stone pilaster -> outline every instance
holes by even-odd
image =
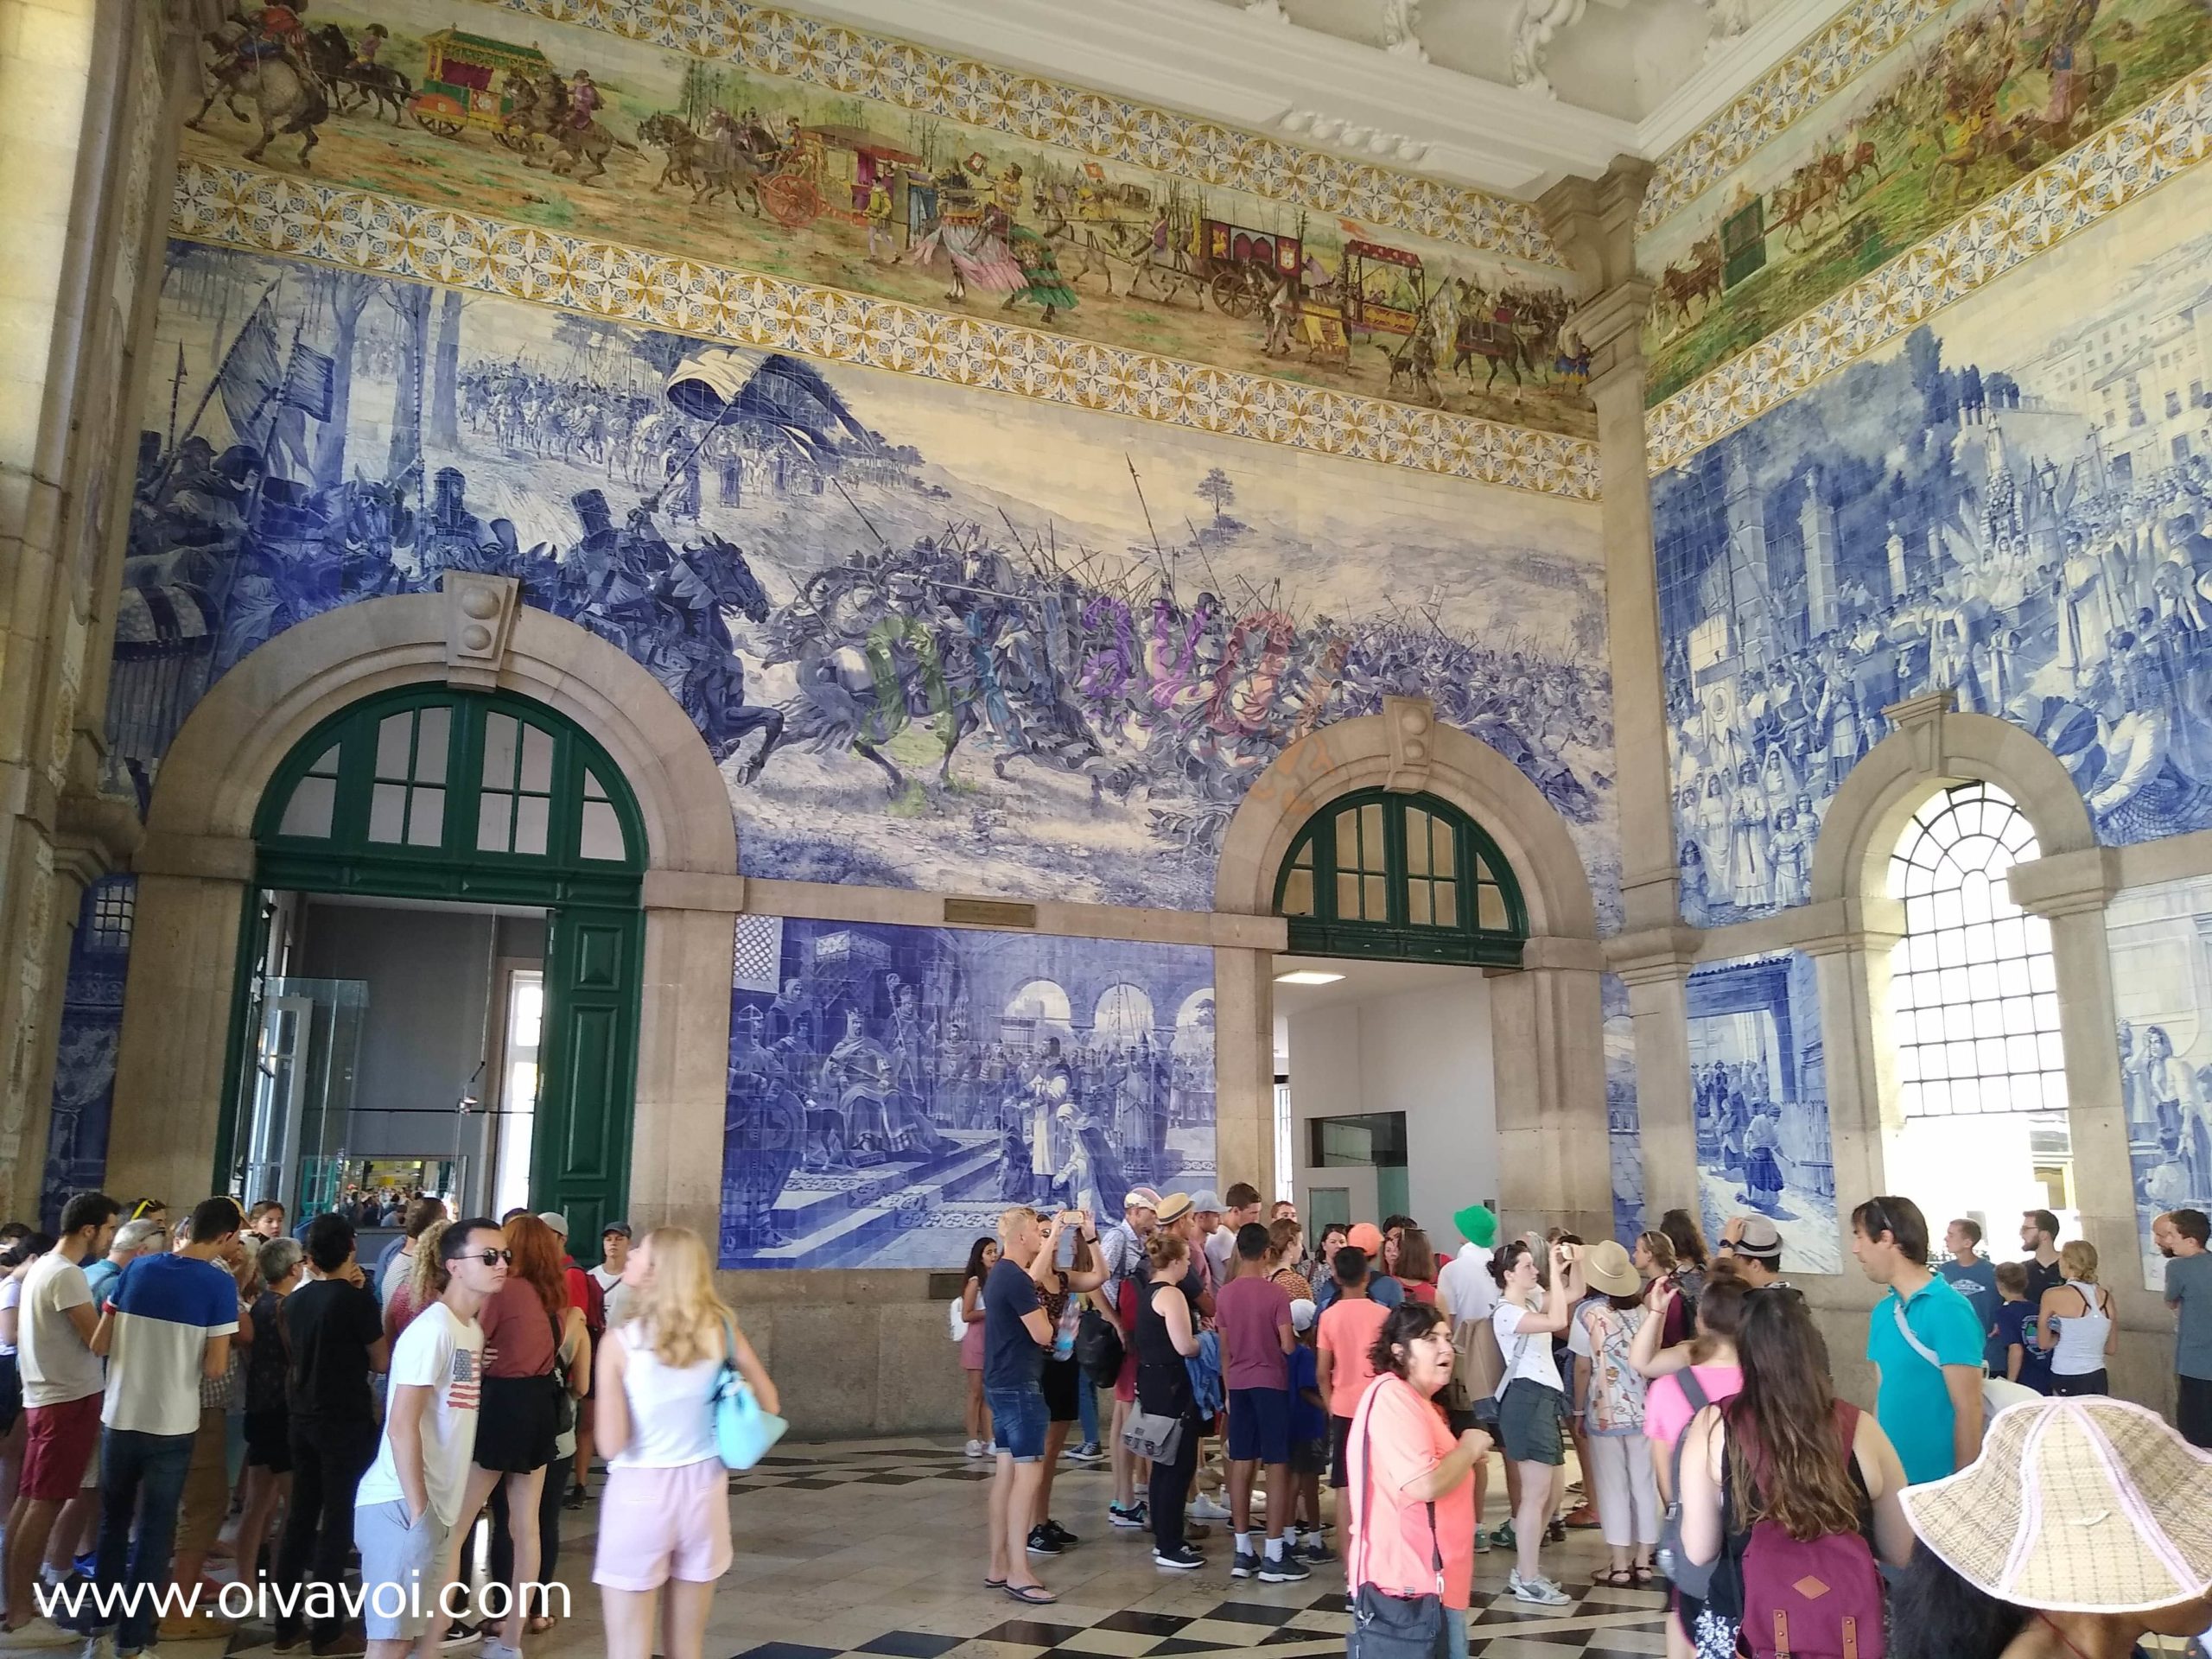
[[[1602,1029],[1599,977],[1604,958],[1593,941],[1541,938],[1528,941],[1521,971],[1495,974],[1491,982],[1501,1218],[1508,1233],[1557,1224],[1592,1239],[1611,1236],[1611,1193],[1603,1044],[1591,1039]]]
[[[1598,415],[1618,799],[1623,862],[1625,931],[1672,927],[1677,921],[1679,882],[1672,810],[1650,498],[1644,429],[1644,367],[1640,339],[1652,288],[1635,270],[1635,217],[1651,166],[1624,156],[1599,180],[1568,179],[1545,194],[1539,205],[1554,238],[1580,279],[1580,304],[1567,325],[1592,352],[1593,371],[1588,389]]]
[[[1273,1195],[1275,1181],[1272,976],[1276,957],[1269,951],[1224,947],[1214,950],[1216,1126],[1219,1186],[1247,1179],[1263,1194]]]
[[[1825,907],[1834,913],[1830,931],[1797,944],[1814,961],[1826,1059],[1825,1071],[1839,1224],[1847,1247],[1850,1215],[1859,1204],[1889,1189],[1886,1174],[1886,1132],[1899,1126],[1893,1044],[1888,1039],[1891,953],[1905,931],[1903,904],[1885,895],[1844,900]]]
[[[700,882],[702,908],[647,904],[628,1219],[639,1233],[660,1224],[686,1225],[713,1243],[720,1227],[731,1011],[731,965],[737,912],[716,906],[711,889],[738,885],[728,880]]]
[[[1687,1020],[1687,982],[1698,946],[1699,933],[1688,928],[1664,928],[1618,936],[1606,945],[1611,968],[1627,986],[1634,1030],[1637,1108],[1647,1211],[1655,1217],[1669,1208],[1684,1207],[1696,1214],[1698,1202],[1695,1127]]]

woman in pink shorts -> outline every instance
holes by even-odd
[[[699,1235],[680,1226],[650,1231],[632,1250],[620,1281],[630,1292],[626,1322],[607,1331],[599,1349],[595,1382],[595,1440],[610,1468],[603,1493],[594,1579],[601,1587],[609,1659],[646,1659],[657,1650],[673,1659],[702,1659],[715,1581],[729,1568],[732,1554],[727,1473],[715,1448],[710,1400],[725,1357],[732,1358],[763,1408],[773,1414],[780,1406],[775,1387],[714,1288],[711,1263]],[[664,1584],[670,1586],[664,1631],[659,1630],[658,1596]]]

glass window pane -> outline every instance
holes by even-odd
[[[1312,870],[1315,858],[1314,843],[1310,841],[1301,846],[1294,862],[1294,867],[1300,869]]]
[[[1418,877],[1429,873],[1429,814],[1410,808],[1407,814],[1408,868],[1410,874]]]
[[[1294,868],[1286,880],[1281,913],[1287,916],[1311,916],[1313,912],[1313,877],[1310,869]]]
[[[492,712],[486,720],[482,783],[488,787],[512,788],[514,781],[517,721],[510,715]]]
[[[406,842],[412,846],[436,847],[442,840],[445,790],[441,787],[423,787],[412,790]]]
[[[1388,900],[1387,880],[1382,875],[1363,876],[1363,916],[1364,919],[1379,922],[1388,920]]]
[[[367,838],[371,842],[396,844],[402,842],[404,828],[406,790],[403,785],[378,783],[373,786]]]
[[[523,756],[521,785],[524,790],[543,791],[550,789],[554,741],[551,734],[540,728],[525,723],[523,728]]]
[[[1339,868],[1356,869],[1358,866],[1358,837],[1357,814],[1354,810],[1347,809],[1337,814],[1334,826],[1336,861]]]
[[[1455,834],[1451,825],[1440,819],[1433,819],[1432,824],[1433,868],[1439,875],[1456,875]]]
[[[1458,884],[1449,880],[1440,880],[1434,884],[1435,894],[1434,904],[1435,923],[1438,926],[1456,927],[1459,923],[1458,910]]]
[[[587,767],[584,773],[584,793],[587,799],[594,800],[605,800],[609,798],[595,772]],[[1301,856],[1301,861],[1310,861],[1310,847]]]
[[[526,796],[518,797],[514,849],[515,853],[540,855],[546,853],[550,802],[545,797]]]
[[[1510,925],[1507,912],[1501,889],[1484,882],[1477,887],[1477,926],[1484,931],[1503,931]]]
[[[1355,874],[1341,871],[1336,876],[1337,894],[1336,909],[1338,920],[1355,920],[1360,918],[1359,880]]]
[[[446,772],[451,709],[443,706],[422,709],[418,723],[413,776],[417,782],[443,783]]]
[[[581,855],[587,859],[620,861],[626,856],[625,842],[620,821],[612,805],[605,802],[587,800],[583,805],[581,836]]]
[[[511,850],[511,820],[513,796],[502,792],[487,791],[480,796],[480,815],[475,846],[480,852],[504,853]]]
[[[342,745],[334,743],[308,768],[309,775],[334,778],[338,772]]]
[[[1371,803],[1360,809],[1361,828],[1361,855],[1359,867],[1363,870],[1381,870],[1383,867],[1382,849],[1383,839],[1383,810],[1381,803]]]
[[[1408,889],[1408,920],[1411,925],[1423,926],[1430,925],[1432,922],[1431,906],[1432,896],[1430,884],[1424,880],[1417,880],[1410,883]]]
[[[310,775],[301,779],[288,803],[277,831],[282,836],[323,839],[330,836],[334,801],[335,782],[330,778]]]
[[[408,777],[413,715],[408,711],[384,716],[378,725],[374,776],[378,779],[404,780]]]

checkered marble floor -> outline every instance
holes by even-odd
[[[1148,1534],[1110,1529],[1104,1517],[1112,1484],[1108,1471],[1063,1463],[1055,1478],[1053,1513],[1084,1541],[1062,1556],[1033,1563],[1059,1602],[1025,1608],[982,1585],[988,1463],[964,1459],[956,1441],[916,1438],[785,1446],[732,1484],[735,1561],[719,1587],[707,1644],[710,1659],[1171,1659],[1268,1649],[1285,1659],[1341,1655],[1347,1624],[1339,1567],[1323,1567],[1304,1584],[1270,1586],[1229,1578],[1230,1541],[1220,1522],[1203,1543],[1210,1565],[1192,1573],[1166,1573],[1152,1566]],[[1476,1603],[1470,1619],[1470,1659],[1638,1659],[1663,1653],[1661,1595],[1592,1586],[1605,1554],[1594,1533],[1579,1532],[1543,1553],[1544,1567],[1573,1599],[1566,1608],[1529,1608],[1503,1593],[1511,1557],[1499,1551],[1478,1557]],[[573,1587],[573,1613],[550,1634],[527,1640],[531,1659],[583,1659],[606,1651],[590,1568],[598,1516],[596,1503],[565,1516],[557,1577]],[[268,1630],[248,1626],[228,1643],[162,1643],[162,1659],[270,1655]],[[1491,1524],[1503,1519],[1502,1483],[1493,1469]]]

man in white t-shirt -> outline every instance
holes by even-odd
[[[1440,1269],[1438,1278],[1438,1302],[1452,1322],[1454,1332],[1462,1325],[1489,1319],[1497,1300],[1497,1287],[1488,1268],[1498,1225],[1495,1214],[1488,1206],[1478,1204],[1467,1206],[1452,1216],[1452,1225],[1465,1241],[1459,1250]]]
[[[505,1281],[510,1257],[498,1224],[482,1217],[457,1222],[441,1236],[438,1251],[446,1282],[440,1297],[408,1324],[391,1357],[386,1421],[375,1460],[356,1491],[355,1543],[360,1555],[368,1659],[403,1659],[411,1650],[423,1659],[437,1654],[450,1616],[438,1603],[459,1567],[448,1541],[460,1521],[476,1440],[484,1341],[478,1311]]]
[[[74,1194],[64,1207],[56,1245],[29,1268],[22,1288],[17,1344],[28,1433],[18,1495],[7,1522],[5,1560],[6,1618],[0,1651],[78,1645],[81,1639],[35,1611],[32,1598],[34,1577],[60,1519],[63,1543],[53,1577],[66,1570],[70,1551],[97,1508],[97,1491],[85,1481],[99,1440],[105,1382],[103,1365],[90,1346],[99,1317],[82,1264],[105,1255],[115,1232],[122,1206],[103,1192]]]
[[[618,1221],[609,1223],[602,1230],[602,1263],[588,1270],[588,1275],[601,1288],[604,1300],[606,1328],[612,1330],[626,1318],[624,1306],[629,1292],[621,1283],[621,1276],[632,1247],[632,1229],[626,1222]]]

